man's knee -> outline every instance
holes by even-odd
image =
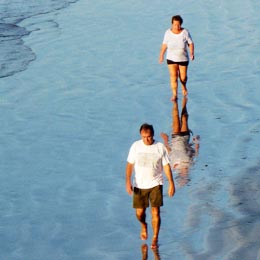
[[[145,209],[139,210],[137,208],[136,212],[136,216],[138,220],[143,220],[145,217]]]
[[[159,216],[160,216],[160,207],[152,207],[151,212],[152,216],[156,216],[154,217]]]

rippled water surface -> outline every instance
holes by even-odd
[[[131,199],[125,191],[125,163],[129,147],[133,141],[139,139],[138,128],[144,122],[153,123],[155,130],[155,139],[160,140],[160,131],[170,134],[172,125],[172,107],[167,66],[158,64],[158,55],[164,32],[170,25],[171,15],[181,14],[184,19],[184,27],[190,29],[196,48],[195,60],[189,64],[188,99],[189,126],[194,134],[199,134],[201,138],[199,154],[186,177],[174,172],[177,190],[175,197],[170,199],[165,195],[159,244],[159,252],[148,251],[148,259],[200,259],[251,260],[260,259],[259,246],[260,221],[259,200],[260,183],[259,152],[260,113],[259,102],[259,16],[260,6],[257,0],[231,2],[195,1],[156,1],[152,2],[120,1],[48,1],[12,1],[1,1],[0,8],[0,105],[0,259],[61,259],[142,259],[142,243],[139,239],[139,228],[131,203]],[[150,213],[146,215],[150,223]]]

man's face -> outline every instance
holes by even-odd
[[[145,145],[152,145],[154,141],[153,138],[153,136],[150,130],[142,130],[140,134],[141,134],[142,139]]]

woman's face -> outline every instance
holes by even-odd
[[[181,27],[181,25],[179,21],[175,21],[174,19],[172,26],[172,29],[175,31],[180,31]]]

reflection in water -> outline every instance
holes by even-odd
[[[141,247],[142,256],[142,260],[147,260],[148,258],[148,245],[146,244],[142,244]],[[162,259],[160,257],[158,248],[154,249],[150,249],[153,251],[154,256],[154,260],[158,260]]]
[[[166,146],[170,156],[172,170],[174,170],[177,174],[176,180],[180,186],[184,186],[190,181],[189,174],[189,170],[191,166],[192,166],[194,162],[194,158],[198,155],[199,147],[200,136],[198,135],[193,137],[190,143],[190,134],[192,133],[188,126],[188,118],[187,103],[187,99],[185,96],[182,101],[182,106],[181,115],[179,116],[178,100],[173,102],[172,117],[173,121],[172,126],[172,130],[171,141],[166,133],[161,133],[161,136]]]

